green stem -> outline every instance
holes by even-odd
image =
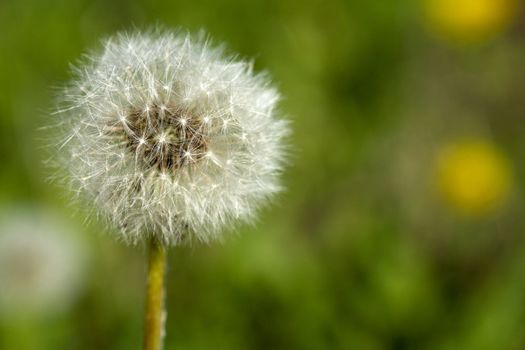
[[[164,247],[156,240],[152,238],[149,247],[149,257],[147,279],[147,286],[145,312],[144,346],[144,350],[161,350],[163,346],[164,330],[166,314],[164,307],[164,288],[166,252]]]

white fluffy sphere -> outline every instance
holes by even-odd
[[[219,238],[222,231],[236,222],[249,220],[269,197],[280,190],[278,180],[283,164],[283,139],[288,133],[287,122],[278,117],[276,110],[279,95],[264,75],[254,74],[250,63],[224,57],[222,49],[209,47],[207,41],[184,34],[150,33],[121,34],[105,41],[102,52],[91,55],[83,65],[76,69],[76,80],[64,93],[63,103],[58,114],[67,134],[59,145],[62,163],[68,170],[68,181],[73,189],[89,198],[97,212],[115,226],[126,241],[134,243],[153,236],[165,244],[175,245],[183,242],[208,241]]]

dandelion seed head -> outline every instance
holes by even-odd
[[[126,241],[135,243],[153,235],[163,243],[174,245],[185,242],[200,241],[207,242],[221,237],[221,232],[237,223],[252,219],[260,206],[281,189],[279,176],[285,163],[283,141],[289,131],[287,124],[277,113],[278,94],[264,74],[253,74],[251,64],[226,57],[221,48],[214,48],[202,37],[164,32],[121,34],[105,41],[103,51],[91,55],[87,63],[77,70],[76,80],[64,95],[64,106],[58,115],[66,125],[66,134],[61,142],[60,158],[68,173],[67,180],[70,186],[88,198],[98,214],[112,224]]]
[[[86,254],[80,241],[72,228],[52,212],[34,207],[9,208],[0,215],[0,280],[2,284],[0,291],[0,318],[17,316],[29,314],[54,312],[69,306],[74,300],[82,284]]]

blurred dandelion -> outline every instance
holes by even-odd
[[[462,214],[473,216],[485,215],[492,212],[501,206],[509,197],[513,182],[512,166],[506,156],[493,144],[489,141],[481,139],[465,139],[443,146],[439,151],[436,168],[438,185],[440,193],[446,202]]]
[[[22,208],[18,210],[9,210],[0,217],[0,315],[8,316],[43,313],[48,312],[56,312],[68,307],[73,301],[81,285],[84,274],[85,253],[82,247],[76,239],[70,227],[47,211],[27,208]]]
[[[206,242],[221,238],[222,231],[238,222],[252,220],[257,209],[281,188],[278,180],[284,161],[283,139],[288,133],[287,121],[280,119],[275,107],[280,97],[265,75],[253,73],[252,64],[225,57],[221,48],[214,48],[201,36],[194,39],[188,35],[165,32],[119,34],[105,41],[103,51],[90,56],[85,65],[76,70],[76,79],[63,95],[63,105],[58,112],[65,134],[58,147],[61,163],[68,171],[67,181],[74,190],[90,200],[95,211],[115,227],[125,241],[133,243],[150,240],[150,265],[148,281],[145,349],[157,349],[161,347],[163,285],[165,246],[197,241]]]
[[[426,18],[431,29],[437,34],[447,39],[460,44],[476,43],[489,39],[505,30],[512,21],[517,11],[518,1],[514,0],[425,0],[425,6]]]

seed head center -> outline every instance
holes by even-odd
[[[147,168],[155,168],[163,173],[175,171],[185,165],[190,165],[205,157],[208,150],[206,130],[206,124],[200,116],[196,115],[194,111],[165,105],[151,105],[141,109],[134,109],[126,116],[122,131],[128,150],[134,153],[135,157]]]

